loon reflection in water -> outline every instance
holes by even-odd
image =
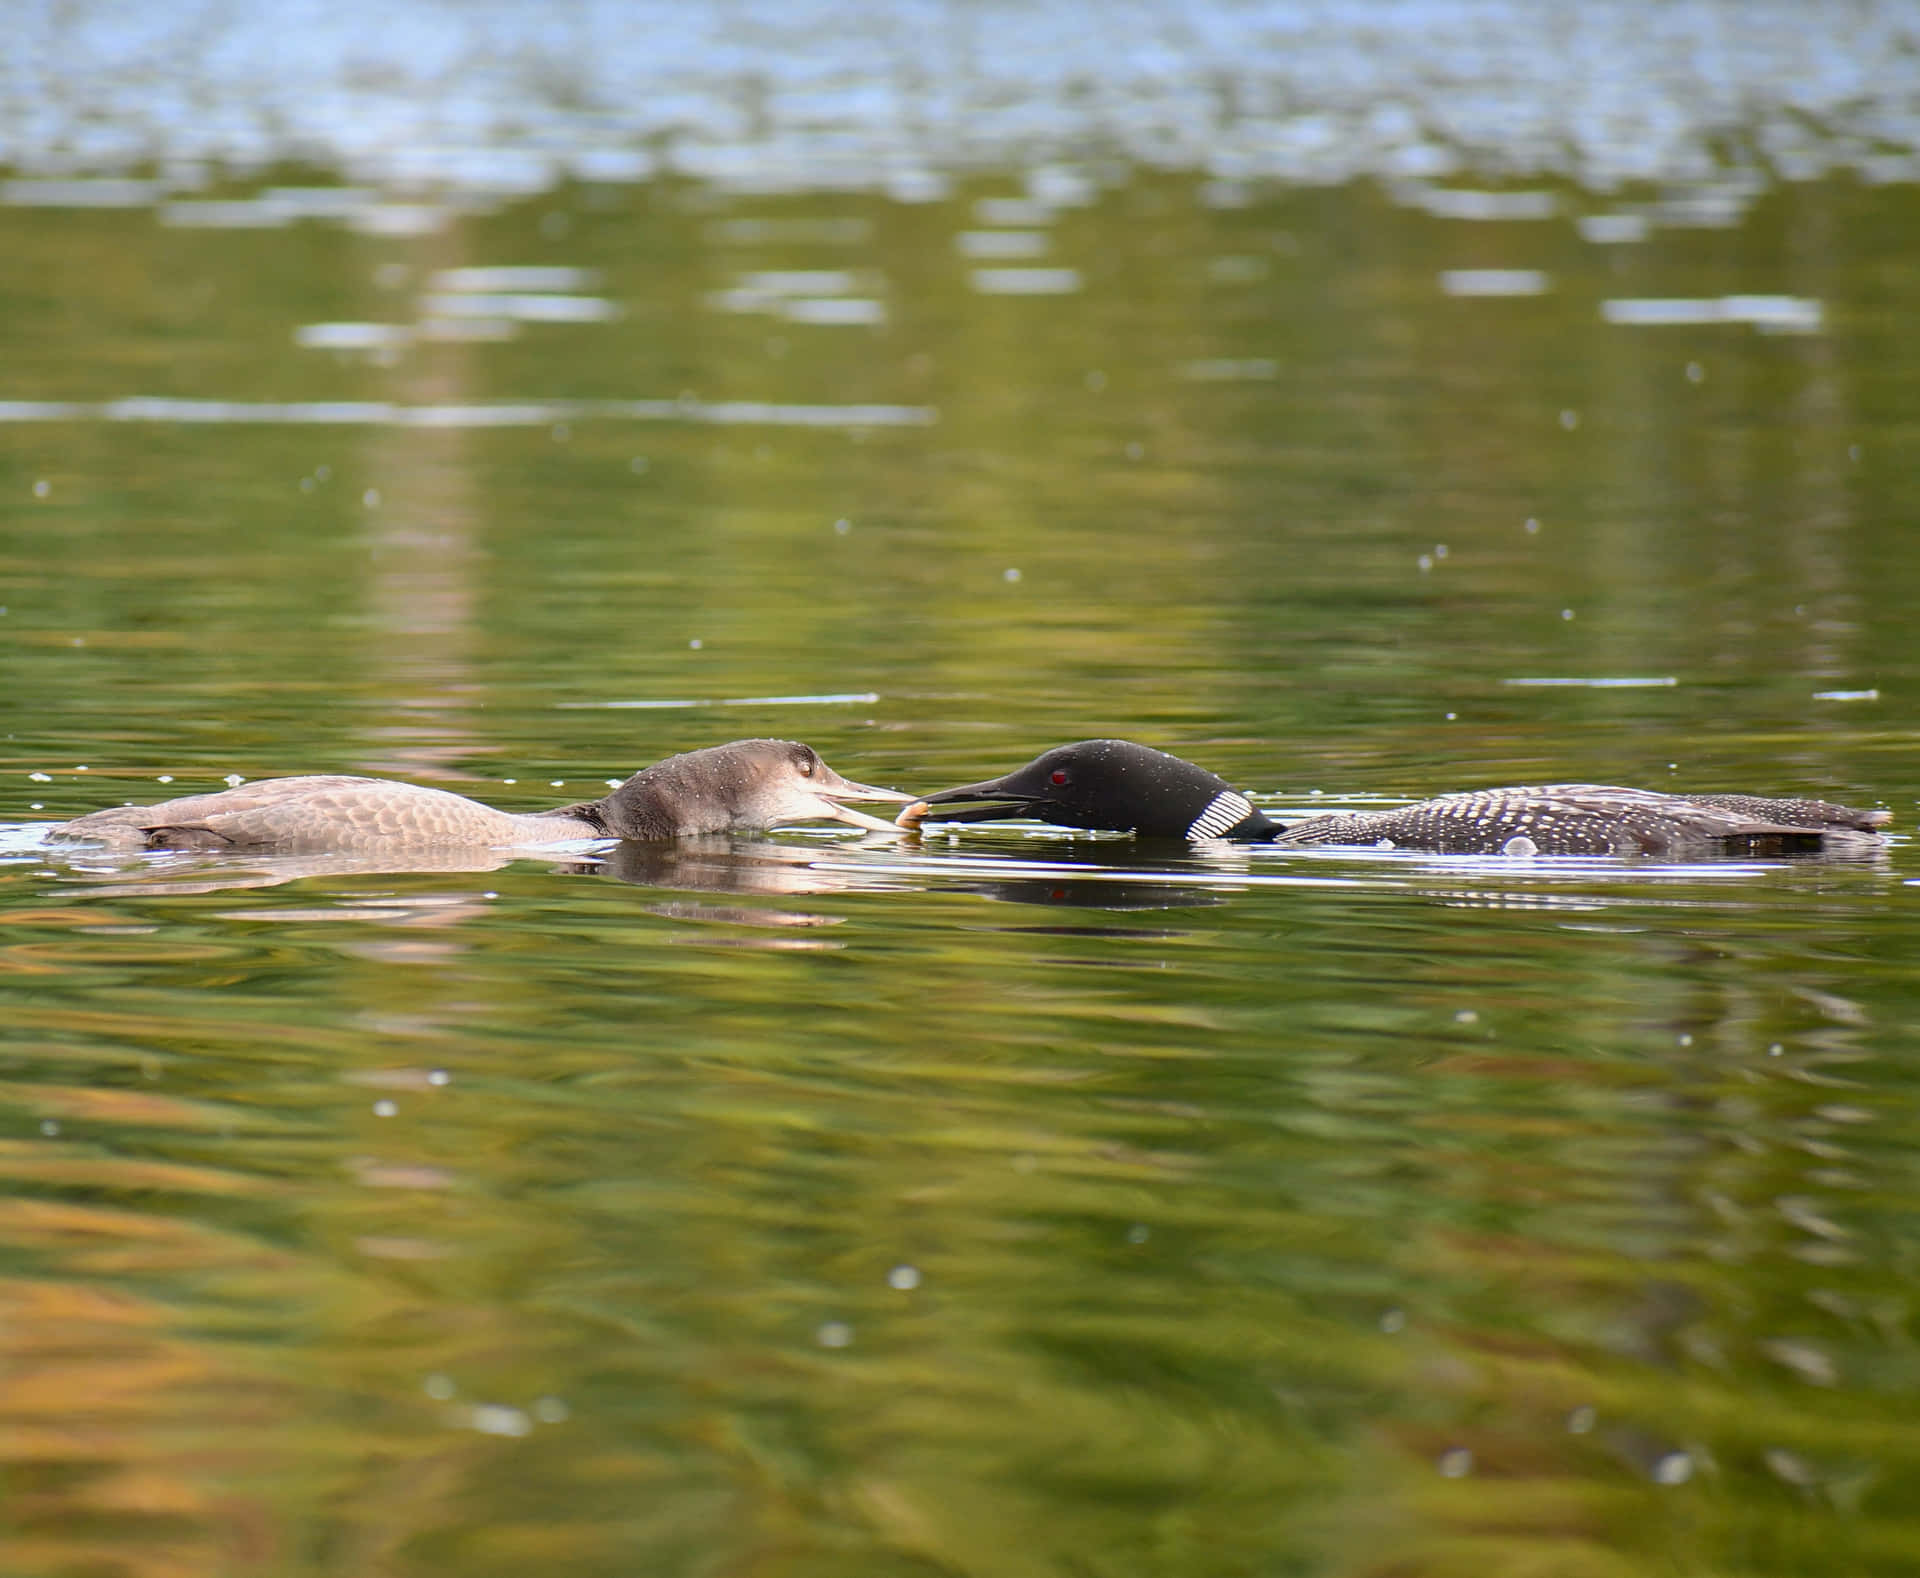
[[[1388,847],[1447,854],[1692,856],[1866,850],[1885,843],[1876,830],[1892,819],[1885,810],[1859,810],[1823,801],[1733,794],[1667,794],[1605,785],[1567,784],[1491,789],[1448,795],[1389,810],[1318,816],[1284,825],[1268,818],[1223,779],[1179,757],[1122,740],[1088,740],[1055,748],[1006,776],[936,792],[904,809],[898,825],[911,828],[929,820],[969,823],[1024,816],[1068,827],[1135,832],[1142,836],[1192,840],[1213,838],[1294,847],[1345,846]]]
[[[910,795],[851,782],[832,770],[808,744],[755,738],[673,756],[635,774],[603,798],[530,814],[508,813],[456,794],[397,781],[334,775],[263,780],[220,792],[185,797],[150,806],[121,806],[82,816],[50,830],[52,839],[96,841],[120,849],[178,849],[348,854],[540,846],[586,839],[661,840],[720,833],[761,831],[787,822],[830,819],[877,831],[893,831],[893,825],[841,804],[846,800],[909,801]]]

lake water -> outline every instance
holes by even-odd
[[[1033,7],[826,11],[471,8],[51,9],[31,19],[3,94],[10,162],[0,226],[0,1570],[28,1575],[373,1574],[1908,1574],[1920,1566],[1920,867],[1907,836],[1918,810],[1920,227],[1911,9],[1864,5],[1816,39],[1795,7],[1585,6],[1577,28],[1500,5],[1392,6],[1367,30],[1326,6],[1144,8],[1126,30],[1054,0]],[[401,775],[521,810],[579,800],[668,752],[764,733],[808,740],[848,776],[919,792],[1000,772],[1061,741],[1118,734],[1202,761],[1279,815],[1531,780],[1815,795],[1892,809],[1899,837],[1869,858],[1673,864],[1176,847],[1007,824],[901,839],[830,828],[419,869],[49,848],[46,824],[97,807],[299,771]]]

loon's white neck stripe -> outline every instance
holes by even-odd
[[[1217,837],[1239,824],[1253,814],[1254,808],[1245,797],[1230,790],[1221,793],[1212,800],[1187,830],[1186,837],[1192,839]]]

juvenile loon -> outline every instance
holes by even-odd
[[[838,803],[845,800],[909,801],[909,795],[846,781],[804,743],[755,738],[676,755],[638,772],[601,799],[530,814],[506,813],[457,794],[398,781],[333,775],[271,779],[149,806],[122,806],[79,817],[50,830],[53,838],[97,841],[121,848],[271,851],[277,853],[378,853],[453,847],[535,846],[584,839],[662,840],[702,834],[759,831],[784,822],[826,818],[888,832],[893,825]]]
[[[1023,816],[1077,828],[1121,830],[1154,837],[1268,842],[1285,846],[1376,846],[1455,854],[1640,855],[1765,854],[1875,845],[1891,813],[1804,799],[1778,799],[1736,794],[1668,794],[1611,786],[1574,784],[1488,789],[1444,796],[1391,810],[1318,816],[1284,826],[1268,818],[1224,780],[1187,761],[1129,741],[1090,740],[1057,747],[1004,777],[940,791],[904,808],[896,822],[912,828],[928,818],[966,823]]]

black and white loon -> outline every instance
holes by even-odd
[[[1720,853],[1763,854],[1873,847],[1891,814],[1812,800],[1729,794],[1679,795],[1600,785],[1568,784],[1490,789],[1447,795],[1392,810],[1318,816],[1284,825],[1270,819],[1223,779],[1183,759],[1129,741],[1091,740],[1057,747],[1001,778],[939,791],[907,807],[896,820],[909,828],[927,819],[968,823],[1022,816],[1076,828],[1131,831],[1143,836],[1190,840],[1221,839],[1291,846],[1368,846],[1453,854],[1685,856]]]
[[[281,853],[403,853],[410,850],[538,846],[584,839],[662,840],[705,834],[760,831],[782,823],[825,818],[886,832],[894,826],[839,803],[846,800],[909,801],[910,795],[851,782],[830,768],[808,744],[753,738],[673,756],[640,771],[601,799],[525,815],[505,812],[457,794],[398,781],[336,775],[267,779],[219,792],[188,796],[149,806],[121,806],[79,817],[50,830],[55,839],[94,841],[125,849],[240,850]]]

